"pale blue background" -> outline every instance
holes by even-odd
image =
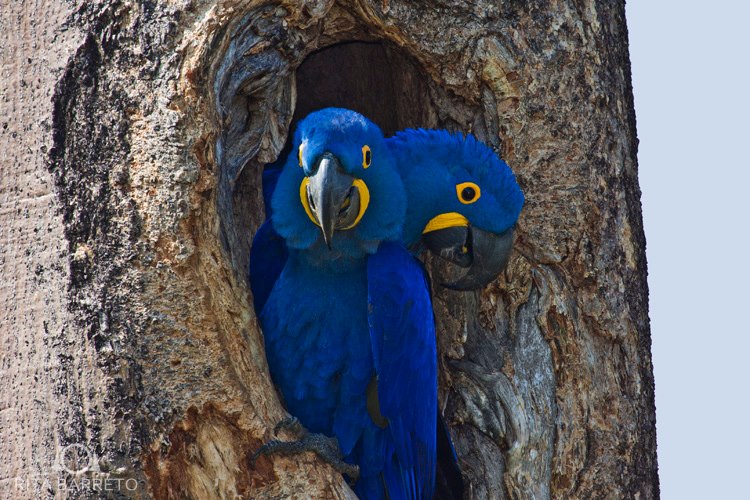
[[[750,326],[750,163],[747,152],[750,141],[750,2],[714,1],[639,0],[628,2],[627,11],[639,142],[639,168],[649,268],[650,310],[656,390],[658,449],[662,497],[666,499],[750,499]]]

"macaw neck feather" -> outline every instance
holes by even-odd
[[[364,272],[366,261],[366,254],[362,253],[353,255],[347,252],[340,251],[335,248],[329,249],[322,243],[318,243],[312,249],[298,250],[292,250],[291,253],[294,256],[295,260],[303,265],[315,268],[317,272],[336,275],[357,272]]]

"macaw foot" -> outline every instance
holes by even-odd
[[[253,455],[253,464],[260,455],[267,456],[273,454],[290,455],[308,451],[312,451],[340,473],[345,474],[354,482],[359,478],[359,467],[348,463],[343,460],[337,439],[321,434],[311,433],[305,429],[296,417],[289,417],[280,421],[274,428],[274,435],[278,435],[281,430],[286,430],[298,435],[300,437],[295,441],[286,441],[272,440],[260,447]]]
[[[308,432],[297,418],[298,417],[290,416],[285,418],[278,422],[274,428],[274,435],[278,437],[279,432],[283,430],[287,431],[296,435],[301,438],[305,436]]]

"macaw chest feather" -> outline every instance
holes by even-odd
[[[367,316],[367,295],[366,270],[363,265],[344,272],[325,272],[300,263],[292,256],[276,284],[261,315],[270,370],[273,379],[281,391],[290,412],[299,418],[313,432],[331,433],[337,415],[343,406],[351,405],[351,411],[366,411],[367,388],[373,377],[374,372]]]

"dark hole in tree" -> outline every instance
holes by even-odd
[[[427,95],[427,85],[414,63],[395,49],[380,43],[349,42],[334,45],[316,52],[307,57],[297,70],[296,77],[298,97],[294,117],[295,121],[318,109],[330,106],[344,107],[360,112],[378,124],[387,136],[402,128],[428,125],[431,104]]]
[[[355,42],[344,42],[314,52],[305,59],[296,71],[297,102],[286,144],[279,156],[283,161],[291,147],[292,135],[298,121],[314,111],[329,107],[341,107],[356,111],[366,116],[380,127],[386,137],[392,135],[399,130],[410,127],[429,127],[435,123],[435,115],[429,96],[427,83],[414,62],[395,48],[381,43]]]
[[[386,136],[407,127],[433,127],[437,125],[437,114],[431,98],[428,78],[419,68],[416,62],[397,48],[385,43],[359,42],[344,42],[313,52],[298,67],[295,74],[297,95],[295,110],[284,147],[279,154],[279,161],[283,161],[289,153],[294,130],[298,121],[313,111],[332,106],[351,109],[361,113],[377,124]],[[252,214],[248,200],[256,198],[260,181],[260,172],[254,168],[245,168],[235,185],[234,196],[235,226],[240,237],[239,248],[233,248],[233,252],[240,262],[247,263],[252,236],[262,220],[261,214]]]

